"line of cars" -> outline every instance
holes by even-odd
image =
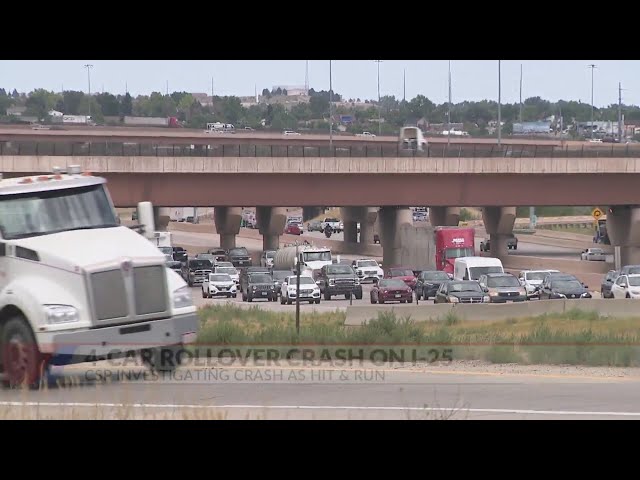
[[[615,270],[610,270],[604,277],[601,283],[601,297],[609,299],[630,298],[635,299],[640,298],[640,265],[625,265],[619,271]]]

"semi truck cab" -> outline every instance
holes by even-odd
[[[152,243],[154,226],[152,205],[146,201],[138,205],[140,223],[144,225],[143,235],[119,223],[104,179],[81,172],[80,167],[70,166],[67,174],[56,168],[53,174],[0,180],[0,378],[5,386],[37,385],[50,365],[90,362],[111,357],[118,358],[134,352],[141,355],[143,362],[156,371],[174,370],[179,365],[182,346],[195,341],[199,323],[189,289],[177,273],[166,267],[164,254]]]
[[[475,230],[472,228],[446,227],[436,227],[434,232],[436,248],[436,269],[450,274],[454,274],[454,264],[456,258],[465,257],[470,257],[475,255]]]

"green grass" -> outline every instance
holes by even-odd
[[[300,320],[300,334],[296,333],[294,313],[266,311],[256,307],[247,309],[220,305],[201,309],[202,326],[198,341],[201,356],[218,356],[221,350],[246,350],[257,347],[267,347],[281,353],[290,352],[292,347],[299,346],[318,352],[344,347],[361,349],[366,355],[383,346],[394,349],[409,348],[417,350],[419,357],[429,356],[429,352],[451,348],[453,359],[483,360],[495,363],[596,365],[601,366],[640,366],[640,322],[633,318],[600,318],[596,312],[573,309],[561,314],[500,321],[472,322],[462,320],[451,313],[440,319],[426,322],[414,322],[410,317],[400,318],[393,312],[381,312],[365,325],[356,327],[344,326],[346,312],[302,313]]]
[[[587,237],[592,238],[596,231],[592,228],[568,227],[563,227],[556,225],[544,229],[547,230],[583,235]]]

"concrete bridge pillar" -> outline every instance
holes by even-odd
[[[431,226],[435,227],[438,226],[458,226],[459,222],[460,212],[460,207],[429,207],[429,218]]]
[[[373,243],[373,235],[374,225],[378,216],[378,208],[374,207],[341,207],[341,213],[344,225],[344,241],[351,243],[359,243],[364,245]],[[358,222],[360,225],[360,235],[358,239],[357,226]]]
[[[380,239],[383,251],[383,266],[391,266],[401,264],[403,246],[401,243],[401,238],[398,233],[403,226],[413,226],[413,218],[412,211],[407,207],[381,207],[378,213],[380,224]]]
[[[260,233],[263,237],[263,250],[277,250],[279,247],[279,240],[285,229],[287,218],[287,211],[285,207],[256,207],[256,219],[258,228]]]
[[[242,219],[242,207],[214,207],[214,219],[216,230],[220,237],[220,248],[227,250],[236,247],[236,236],[239,232]]]
[[[490,238],[490,256],[497,258],[505,259],[508,254],[507,244],[509,235],[512,234],[516,216],[516,207],[484,207],[482,212],[485,229]]]
[[[303,207],[303,222],[306,222],[322,214],[324,210],[323,207]]]
[[[157,207],[154,206],[153,208],[155,228],[156,231],[167,231],[170,220],[170,216],[171,208]]]
[[[607,232],[611,245],[620,247],[620,260],[622,266],[632,264],[640,264],[640,206],[613,206],[607,214],[606,224]]]

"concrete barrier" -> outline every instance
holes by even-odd
[[[504,268],[514,270],[548,269],[550,268],[573,274],[584,273],[606,274],[612,267],[605,262],[584,261],[578,260],[573,260],[539,257],[520,256],[510,255],[503,262]]]
[[[398,319],[409,317],[413,322],[438,321],[446,321],[447,315],[451,314],[463,321],[503,321],[509,319],[527,318],[545,315],[560,315],[572,310],[578,310],[584,312],[593,312],[602,317],[613,317],[620,318],[640,316],[640,301],[632,299],[621,299],[617,300],[594,298],[595,299],[530,301],[521,303],[505,304],[480,304],[476,305],[464,304],[426,304],[422,306],[347,306],[345,325],[352,326],[360,326],[377,317],[380,312],[394,312]]]
[[[403,306],[399,305],[363,306],[348,306],[346,316],[345,325],[350,326],[358,326],[366,324],[369,320],[376,319],[380,313],[386,312],[387,313],[393,312],[398,319],[410,317],[412,321],[418,322],[444,320],[448,313],[452,312],[455,307],[451,304],[428,304],[424,306]]]

